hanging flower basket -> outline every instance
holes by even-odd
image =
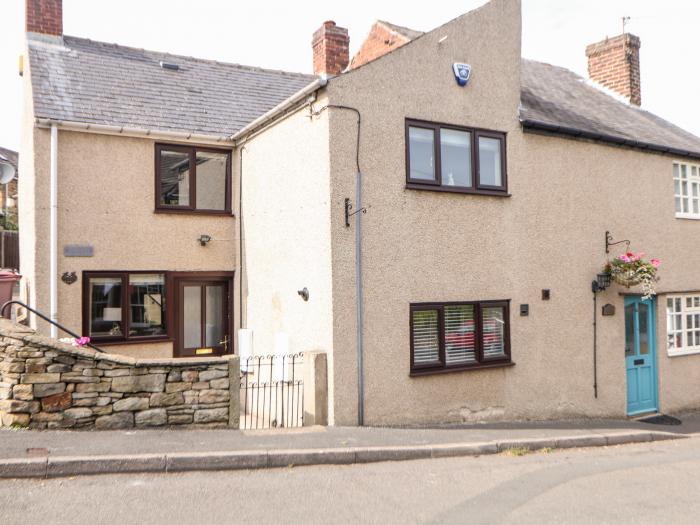
[[[615,258],[606,264],[604,270],[617,283],[628,288],[641,284],[643,291],[643,299],[648,299],[655,294],[655,284],[659,279],[657,275],[657,270],[660,264],[659,259],[652,259],[648,261],[643,258],[645,254],[642,252],[636,254],[630,251]]]

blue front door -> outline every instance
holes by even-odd
[[[639,297],[625,297],[625,354],[627,381],[627,411],[628,415],[657,411],[658,407],[656,357],[656,329],[655,298],[643,300]]]

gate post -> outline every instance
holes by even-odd
[[[241,386],[240,371],[240,359],[238,355],[233,355],[228,358],[229,362],[228,374],[229,380],[229,392],[230,396],[229,405],[229,426],[236,428],[239,428],[240,424],[240,413],[241,409],[240,404],[240,390]]]
[[[322,425],[324,426],[328,424],[328,398],[327,375],[327,356],[325,352],[315,351],[303,353],[304,365],[303,381],[304,395],[304,407],[303,426]]]

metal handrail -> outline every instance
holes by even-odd
[[[18,300],[12,300],[3,304],[2,308],[0,310],[0,316],[5,316],[6,309],[14,304],[18,305],[28,310],[47,322],[55,326],[62,331],[77,339],[81,338],[81,336],[66,328],[57,322],[23,302]],[[101,353],[105,353],[104,350],[88,342],[85,346],[87,346]]]

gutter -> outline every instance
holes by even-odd
[[[132,137],[162,139],[178,141],[188,141],[195,142],[232,144],[231,137],[224,135],[212,135],[178,132],[157,130],[125,126],[119,126],[69,121],[45,118],[38,118],[34,120],[38,127],[45,128],[50,128],[54,126],[68,131],[89,132],[114,135],[120,135]]]
[[[326,86],[328,82],[328,77],[322,76],[308,85],[248,124],[234,134],[229,137],[229,140],[234,141],[237,145],[240,140],[269,123],[288,110],[295,107],[298,103],[309,97],[313,96],[317,90]]]
[[[695,159],[700,159],[700,152],[696,152],[649,143],[602,133],[585,131],[574,128],[550,124],[545,122],[529,119],[521,120],[521,124],[524,130],[535,130],[555,134],[598,141],[610,144],[625,146],[640,150],[667,154],[675,156],[687,157]]]

